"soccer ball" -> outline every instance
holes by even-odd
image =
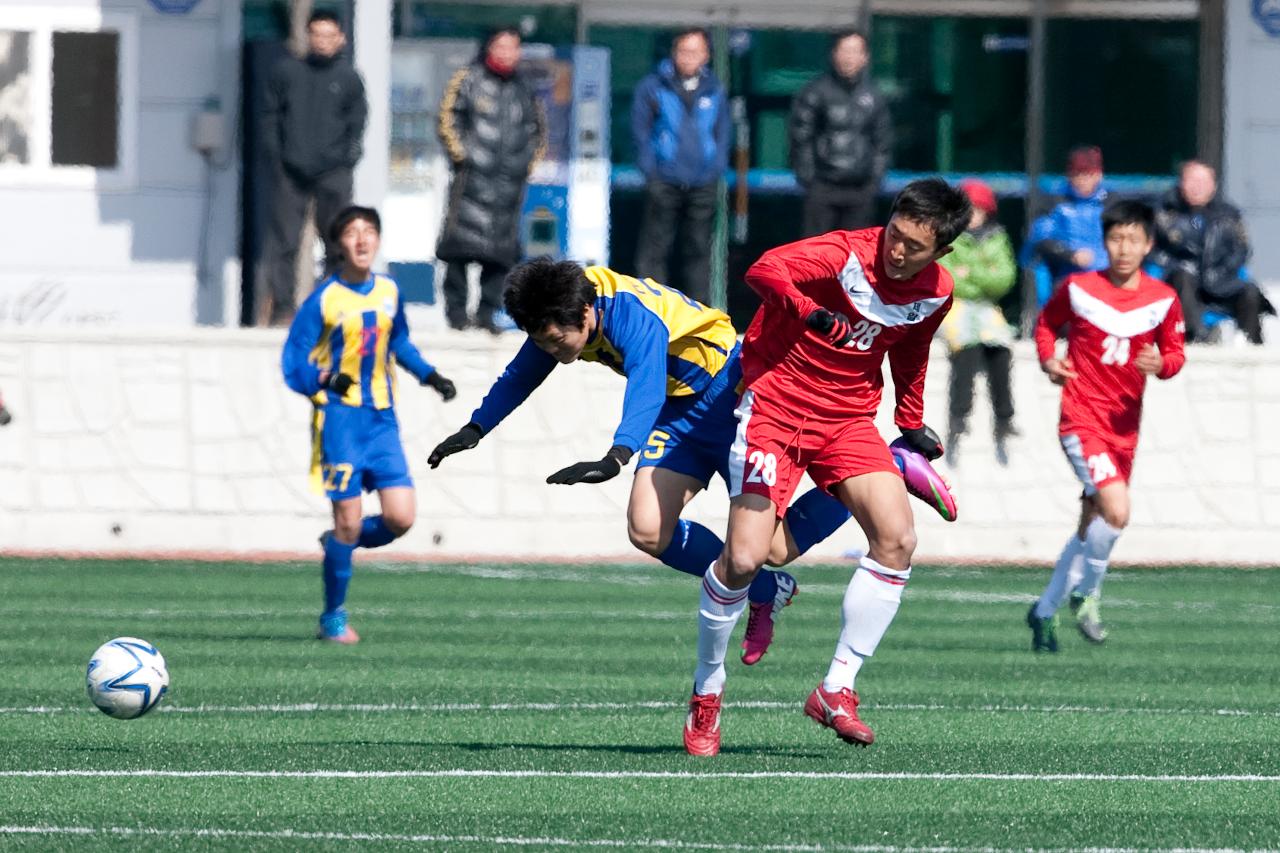
[[[93,654],[87,668],[86,685],[88,696],[94,705],[109,716],[120,719],[132,719],[142,716],[158,704],[168,688],[169,676],[165,660],[156,647],[144,640],[131,637],[120,637],[103,644]]]

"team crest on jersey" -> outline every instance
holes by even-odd
[[[397,310],[396,300],[391,297],[387,297],[383,302],[382,308],[389,318],[394,318]]]

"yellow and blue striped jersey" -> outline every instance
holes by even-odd
[[[620,274],[603,266],[591,266],[584,273],[597,287],[596,305],[601,321],[580,357],[584,361],[601,363],[625,376],[620,348],[632,344],[650,322],[640,314],[640,309],[660,321],[667,339],[666,354],[667,396],[684,396],[702,391],[724,366],[736,343],[737,333],[726,313],[699,303],[680,291],[649,279],[640,279]]]
[[[677,290],[648,279],[631,278],[599,265],[586,268],[585,275],[595,286],[596,327],[578,359],[602,364],[627,378],[621,421],[615,434],[615,443],[636,450],[647,438],[658,413],[668,398],[692,398],[704,391],[728,363],[736,348],[737,334],[725,312],[705,306]],[[518,407],[555,367],[557,361],[528,339],[472,415],[471,419],[487,433]]]
[[[318,406],[334,403],[380,409],[394,407],[397,380],[393,368],[398,362],[421,382],[435,371],[410,341],[400,291],[394,279],[377,273],[358,285],[345,282],[336,273],[321,282],[304,303],[293,320],[282,356],[282,368],[287,385],[293,390],[309,397]],[[354,381],[342,398],[320,386],[321,372],[344,373]]]

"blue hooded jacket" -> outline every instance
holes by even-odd
[[[1104,243],[1101,218],[1108,193],[1100,187],[1089,197],[1081,197],[1068,185],[1066,195],[1051,211],[1035,220],[1024,248],[1024,264],[1033,261],[1036,256],[1045,262],[1054,280],[1076,272],[1104,269],[1110,264]],[[1093,262],[1086,268],[1079,268],[1071,259],[1071,255],[1080,248],[1092,252]]]
[[[644,78],[637,87],[633,101],[631,120],[639,167],[647,179],[688,187],[705,186],[719,179],[728,165],[731,125],[725,93],[719,81],[709,68],[704,67],[700,73],[697,86],[691,96],[685,92],[669,59],[661,62],[657,70]]]

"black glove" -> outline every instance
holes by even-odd
[[[345,395],[355,382],[350,376],[342,373],[335,372],[330,374],[326,381],[323,383],[322,387],[332,391],[340,397]]]
[[[935,431],[927,426],[911,429],[901,429],[901,434],[911,449],[921,454],[931,461],[943,455],[944,449],[941,440]]]
[[[431,453],[428,459],[429,468],[435,469],[445,457],[474,448],[478,443],[483,434],[481,428],[473,422],[468,424],[438,444]]]
[[[428,376],[421,384],[432,388],[439,393],[443,400],[447,402],[455,398],[457,394],[457,390],[455,384],[437,371],[435,371]]]
[[[824,308],[817,308],[805,318],[806,325],[823,336],[833,347],[842,348],[850,344],[854,337],[848,318],[842,314],[830,311]]]
[[[619,474],[622,468],[631,459],[632,451],[620,445],[614,445],[602,460],[576,463],[551,474],[545,481],[550,484],[600,483],[611,479]]]

